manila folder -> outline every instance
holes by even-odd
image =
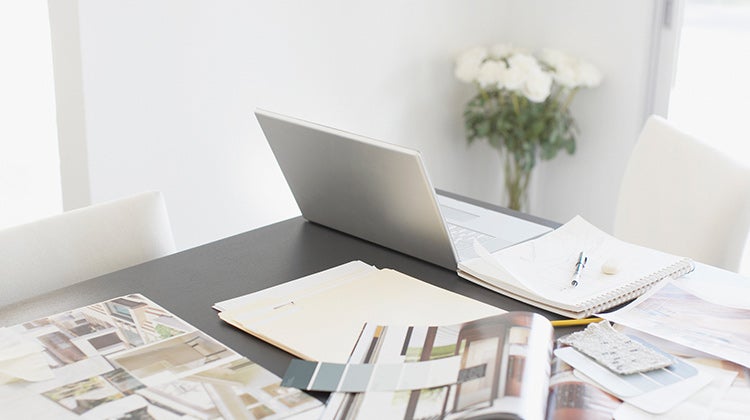
[[[379,269],[359,261],[354,261],[309,276],[254,293],[217,303],[214,307],[220,311],[219,315],[222,320],[303,359],[346,364],[365,323],[381,325],[452,325],[506,312],[498,308],[432,285],[391,269]]]

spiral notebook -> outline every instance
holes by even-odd
[[[483,249],[479,243],[473,244],[480,257],[459,263],[459,275],[484,287],[535,306],[572,318],[582,318],[606,310],[635,298],[646,292],[650,287],[666,279],[677,278],[692,271],[694,267],[692,260],[622,241],[600,230],[578,215],[570,221],[552,232],[533,240],[491,253]],[[574,287],[572,281],[581,252],[585,257],[585,263]]]

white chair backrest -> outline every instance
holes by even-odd
[[[709,145],[678,130],[661,117],[653,116],[647,120],[629,160],[620,189],[613,232],[616,237],[628,241],[734,271],[740,271],[743,257],[748,251],[747,242],[750,229],[750,169]]]
[[[149,192],[122,199],[78,209],[33,222],[0,230],[0,307],[17,301],[176,252],[175,245],[165,204],[161,192]]]

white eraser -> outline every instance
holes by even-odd
[[[604,262],[601,269],[604,274],[612,275],[617,273],[619,270],[619,264],[618,260],[614,258],[610,258]]]

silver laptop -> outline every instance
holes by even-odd
[[[436,193],[427,174],[419,152],[407,148],[263,110],[256,110],[255,115],[276,158],[303,215],[306,219],[456,271],[458,262],[476,256],[473,244],[476,239],[490,252],[530,239],[552,230],[546,226],[480,207]]]

